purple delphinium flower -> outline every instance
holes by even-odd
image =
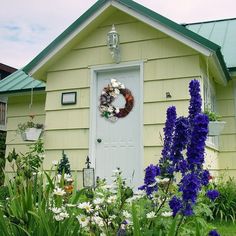
[[[189,216],[193,215],[193,211],[192,204],[188,203],[187,202],[183,208],[182,212],[184,216]]]
[[[173,106],[172,106],[167,109],[166,121],[164,129],[164,143],[162,153],[162,157],[159,162],[159,163],[161,170],[161,175],[165,176],[167,174],[167,175],[170,174],[172,175],[173,173],[173,169],[169,168],[167,171],[167,169],[169,166],[169,161],[171,152],[173,136],[175,127],[176,116],[176,108]],[[167,173],[167,172],[170,172],[168,174]]]
[[[195,79],[191,81],[189,85],[189,92],[191,97],[190,102],[189,109],[189,113],[190,123],[194,119],[196,115],[197,115],[202,112],[201,111],[202,101],[200,93],[200,84],[198,80]]]
[[[188,142],[189,134],[189,123],[187,118],[183,117],[179,117],[176,121],[175,126],[175,131],[173,141],[172,152],[170,158],[170,159],[173,163],[174,168],[175,166],[175,171],[180,171],[183,173],[185,172],[187,168],[186,163],[183,156],[182,151],[185,149]]]
[[[210,174],[208,170],[203,170],[200,175],[201,179],[201,181],[202,185],[207,186],[209,182],[210,176]]]
[[[145,172],[144,185],[138,188],[141,190],[145,190],[148,196],[149,196],[153,193],[151,192],[157,191],[158,188],[157,185],[155,178],[156,176],[160,175],[160,169],[159,167],[152,164],[145,169]]]
[[[220,236],[220,234],[214,229],[215,230],[211,230],[208,235],[211,236]]]
[[[206,194],[206,195],[209,199],[213,201],[217,198],[219,197],[219,192],[216,190],[208,190]]]
[[[197,198],[198,193],[201,188],[201,182],[197,174],[193,173],[188,173],[190,174],[185,175],[182,179],[180,183],[180,187],[179,190],[182,191],[182,197],[185,202],[195,203]]]
[[[173,196],[171,200],[169,201],[169,205],[172,210],[174,218],[176,215],[182,208],[183,207],[182,202],[178,197],[174,196]]]
[[[187,160],[189,167],[189,169],[193,171],[197,169],[200,170],[202,169],[202,165],[204,162],[204,156],[205,142],[207,138],[208,130],[208,125],[209,121],[208,117],[204,114],[198,114],[193,120],[193,128],[192,130],[190,143],[188,144],[187,151],[186,156],[187,154]]]

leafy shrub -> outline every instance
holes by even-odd
[[[13,149],[13,151],[8,154],[7,159],[12,165],[13,171],[14,169],[14,163],[16,166],[16,171],[17,175],[16,177],[20,182],[22,179],[30,179],[37,173],[39,168],[40,168],[43,161],[44,155],[43,143],[41,139],[38,140],[38,141],[30,146],[30,151],[24,154],[20,153],[21,154],[16,153],[15,149]]]

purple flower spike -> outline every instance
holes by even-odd
[[[165,160],[165,158],[170,156],[171,148],[172,141],[173,137],[174,130],[176,118],[176,108],[173,106],[172,106],[167,109],[167,116],[164,131],[164,146],[162,152],[162,156]]]
[[[182,152],[186,147],[188,141],[189,135],[189,123],[187,118],[183,117],[179,117],[176,121],[175,130],[175,132],[173,140],[172,152],[170,158],[173,163],[174,168],[175,166],[175,171],[181,171],[182,173],[186,171],[187,166],[185,165],[184,158]]]
[[[169,201],[169,205],[172,210],[174,218],[176,215],[181,209],[183,207],[182,202],[180,199],[175,196]]]
[[[219,197],[219,192],[216,190],[208,190],[206,194],[209,199],[213,201],[217,198]]]
[[[148,196],[150,196],[155,190],[156,192],[158,188],[156,182],[155,177],[159,175],[160,175],[160,169],[159,167],[152,164],[145,169],[145,172],[144,185],[138,188],[141,190],[145,190]]]
[[[182,178],[180,185],[180,192],[181,190],[183,194],[182,195],[183,201],[187,203],[194,204],[196,201],[199,190],[200,192],[201,186],[201,182],[197,174],[193,173],[190,173],[186,175]]]
[[[199,114],[194,118],[193,123],[193,130],[192,130],[190,143],[187,148],[187,159],[189,166],[190,170],[194,171],[196,169],[201,169],[204,162],[204,156],[205,142],[207,138],[208,130],[208,125],[209,121],[208,117],[204,114]]]
[[[173,174],[174,168],[173,169],[171,165],[170,167],[170,157],[172,150],[173,137],[175,128],[176,116],[176,108],[173,106],[172,106],[167,109],[167,116],[165,125],[164,130],[164,143],[162,153],[162,157],[159,162],[159,163],[161,170],[161,175],[164,176],[168,176]]]
[[[189,110],[189,116],[190,120],[193,120],[195,116],[201,113],[202,99],[201,100],[200,89],[200,85],[199,81],[195,79],[196,80],[192,80],[189,85],[189,92],[191,97],[190,101]]]

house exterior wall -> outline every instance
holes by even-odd
[[[219,140],[219,151],[220,149],[219,158],[219,167],[221,174],[228,175],[236,177],[236,120],[235,112],[236,106],[236,78],[234,78],[224,87],[216,85],[218,112],[222,116],[222,120],[226,121],[226,124],[222,134],[220,135]]]
[[[6,157],[9,152],[11,152],[15,147],[16,152],[24,153],[29,150],[29,144],[32,142],[24,142],[21,138],[20,134],[16,132],[18,124],[23,123],[29,121],[29,115],[33,114],[35,115],[34,122],[39,123],[45,123],[45,108],[44,110],[45,102],[45,94],[39,94],[35,93],[33,97],[33,103],[31,109],[29,109],[29,105],[31,102],[31,94],[24,95],[26,94],[20,94],[8,97],[7,123],[6,153]],[[11,172],[12,170],[8,162],[6,164],[6,171]]]
[[[111,25],[115,24],[116,28],[120,35],[121,47],[121,62],[144,61],[144,113],[143,126],[144,164],[145,166],[152,162],[157,162],[161,154],[162,143],[160,137],[164,125],[167,107],[176,104],[178,115],[187,115],[189,101],[188,86],[189,82],[194,78],[201,80],[201,73],[199,63],[199,53],[177,41],[123,13],[117,11],[111,17],[107,19],[87,37],[56,63],[50,67],[47,72],[46,103],[46,119],[45,123],[46,127],[45,138],[46,158],[44,162],[45,167],[48,168],[50,163],[54,159],[60,158],[62,149],[67,153],[73,170],[80,170],[84,167],[85,159],[89,152],[90,94],[91,66],[112,64],[113,62],[105,41],[107,32],[111,30]],[[61,105],[61,93],[69,91],[77,91],[77,104],[73,105]],[[166,98],[166,92],[171,93],[171,98]]]

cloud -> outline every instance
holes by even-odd
[[[13,21],[11,22],[1,22],[0,25],[0,37],[1,41],[5,40],[11,42],[11,41],[16,42],[22,43],[23,42],[31,44],[35,43],[39,43],[42,38],[38,36],[45,34],[47,30],[47,28],[38,24],[32,24],[27,22]]]
[[[0,62],[11,65],[12,66],[21,67],[25,65],[31,60],[42,50],[70,25],[83,13],[97,1],[95,0],[44,0],[36,1],[22,0],[18,1],[14,0],[1,0],[1,7],[2,10],[0,16]],[[154,1],[146,0],[135,0],[139,3],[179,23],[185,23],[219,19],[226,18],[235,17],[236,13],[235,12],[236,4],[235,0],[200,0],[196,1],[190,0],[158,0]]]

